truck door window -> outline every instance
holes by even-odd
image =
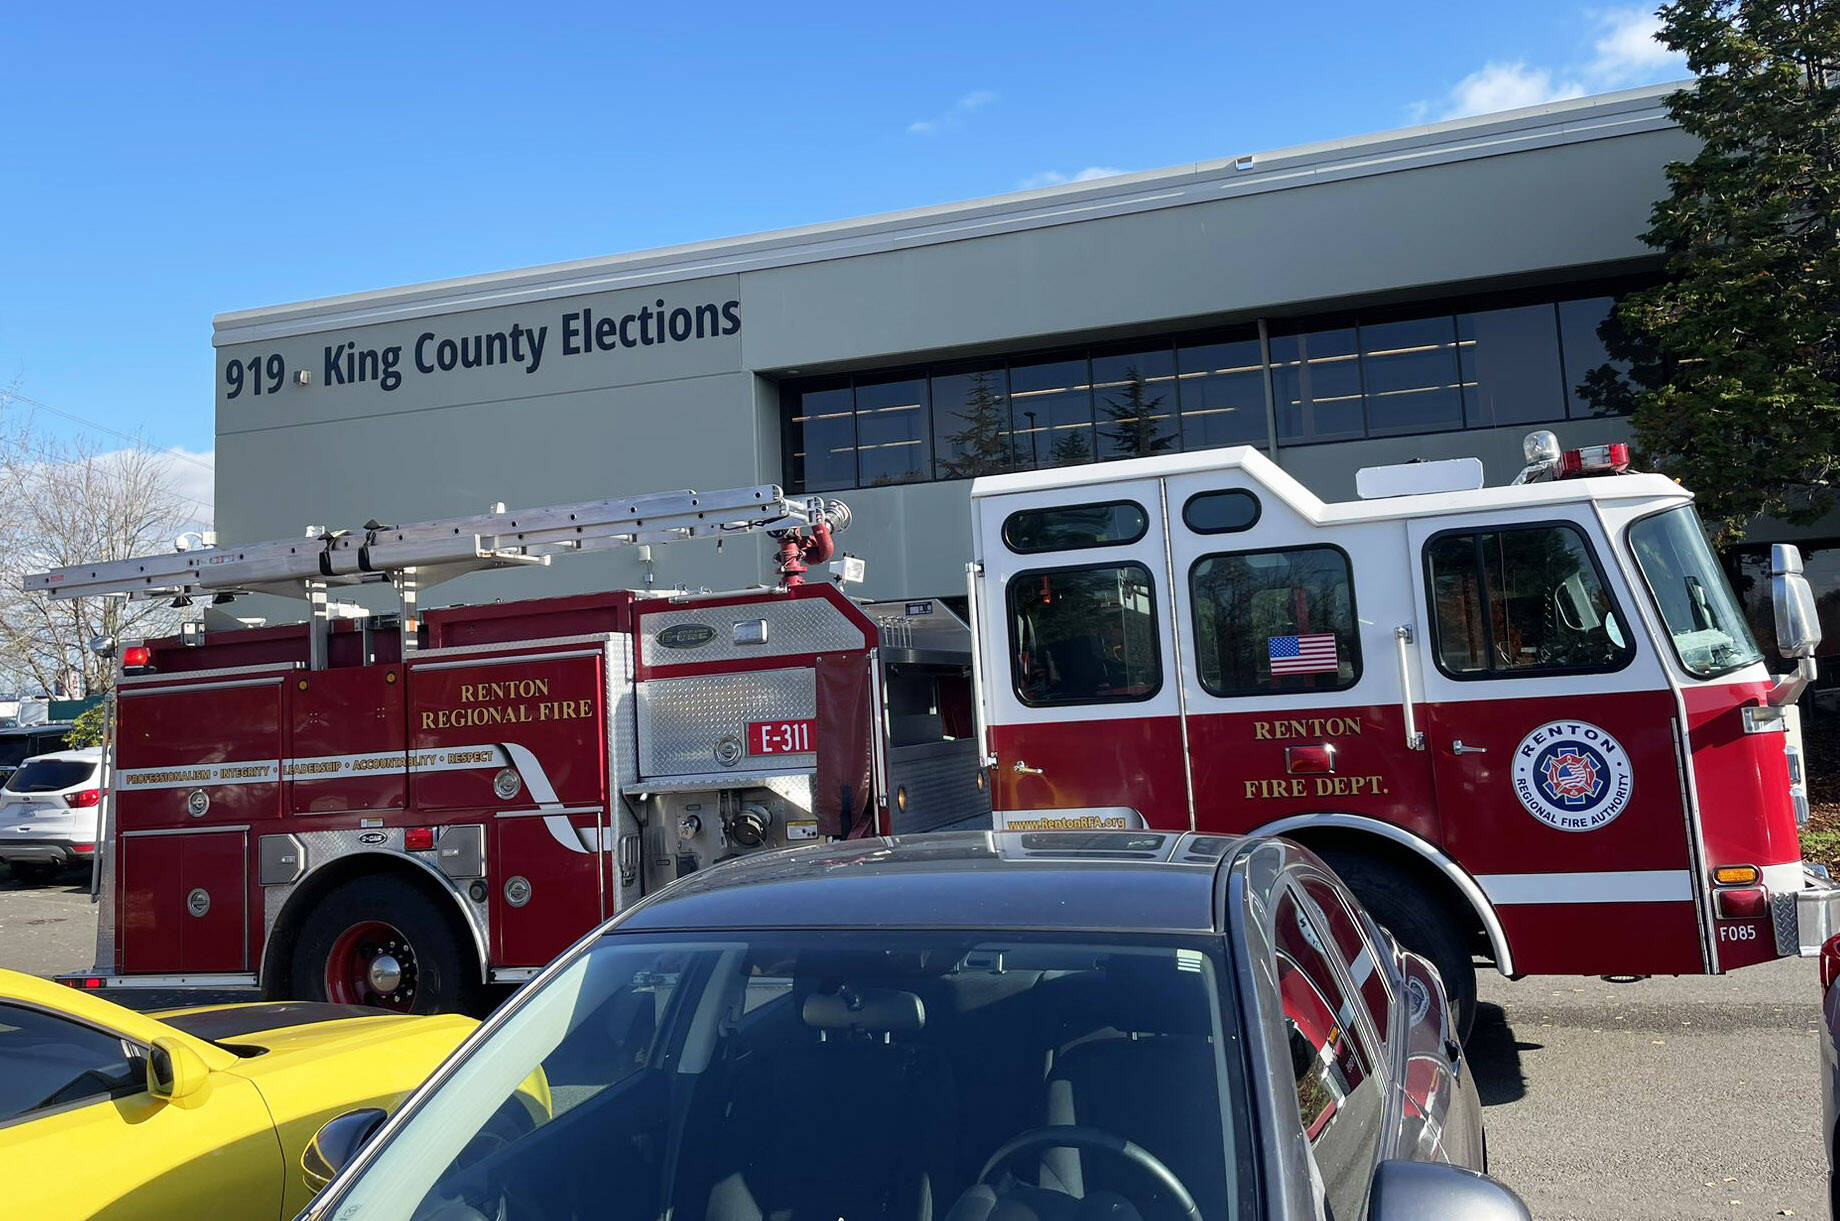
[[[1110,502],[1023,510],[1010,514],[1003,524],[1004,543],[1013,551],[1024,554],[1130,544],[1141,539],[1147,530],[1148,518],[1143,508],[1132,501]]]
[[[1683,506],[1644,519],[1629,527],[1629,543],[1683,666],[1698,677],[1710,677],[1759,661],[1761,656],[1739,606],[1691,507]]]
[[[1425,544],[1424,560],[1437,663],[1444,674],[1457,679],[1604,672],[1622,669],[1634,655],[1632,645],[1589,546],[1577,528],[1563,523],[1436,535]]]
[[[1009,581],[1008,594],[1012,671],[1016,694],[1028,706],[1044,706],[1140,701],[1154,696],[1161,683],[1153,581],[1147,568],[1137,562],[1021,572]]]
[[[1208,555],[1196,562],[1190,573],[1199,679],[1206,690],[1216,696],[1243,696],[1346,689],[1358,680],[1361,668],[1350,563],[1345,552],[1336,547],[1318,546],[1279,550]]]

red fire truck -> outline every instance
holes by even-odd
[[[802,575],[830,558],[843,506],[766,487],[479,516],[64,569],[29,581],[54,597],[304,595],[308,623],[207,631],[121,648],[96,967],[84,986],[260,984],[266,992],[423,1010],[469,1004],[484,985],[525,979],[574,937],[673,878],[731,855],[808,839],[964,825],[1060,832],[1099,827],[1285,833],[1321,851],[1402,941],[1434,959],[1462,1010],[1473,1008],[1475,954],[1507,975],[1712,973],[1817,948],[1840,924],[1840,890],[1803,869],[1793,699],[1812,673],[1813,603],[1792,547],[1776,555],[1779,636],[1798,673],[1772,679],[1682,489],[1663,477],[1628,473],[1622,446],[1561,453],[1551,434],[1535,434],[1515,485],[1488,488],[1474,459],[1365,469],[1357,502],[1325,504],[1256,450],[1231,449],[983,478],[975,483],[967,624],[942,600],[866,604]],[[610,593],[426,610],[416,600],[436,580],[618,544],[729,536],[750,530],[778,540],[780,584],[733,593]],[[400,614],[362,614],[331,601],[344,584],[392,585]]]

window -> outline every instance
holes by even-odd
[[[810,389],[798,395],[790,433],[789,467],[793,484],[807,491],[826,491],[858,486],[853,391],[847,380]]]
[[[1555,524],[1436,535],[1425,546],[1425,562],[1438,667],[1453,679],[1608,671],[1622,668],[1634,652],[1591,551],[1575,526]]]
[[[8,1071],[0,1076],[0,1124],[55,1108],[137,1092],[145,1088],[144,1068],[137,1047],[119,1037],[54,1015],[16,1005],[0,1003],[0,1062],[7,1063]]]
[[[1164,348],[1092,358],[1092,373],[1098,425],[1098,456],[1102,459],[1143,457],[1178,449],[1177,396],[1173,350]]]
[[[1092,504],[1060,506],[1014,512],[1004,522],[1003,535],[1006,546],[1018,553],[1032,553],[1128,544],[1140,540],[1147,530],[1148,520],[1144,510],[1134,502],[1117,501]]]
[[[1715,559],[1694,511],[1686,505],[1637,521],[1628,531],[1630,545],[1682,665],[1698,677],[1712,677],[1762,659],[1735,597]]]
[[[1241,444],[1265,445],[1267,439],[1265,373],[1257,335],[1246,338],[1182,347],[1176,353],[1182,445],[1186,451]]]
[[[1528,424],[1562,419],[1567,411],[1555,310],[1550,303],[1459,314],[1456,321],[1467,424],[1473,428]]]
[[[1270,320],[1268,345],[1261,345],[1256,322],[1062,349],[971,358],[925,368],[912,365],[784,381],[780,387],[785,482],[796,493],[977,476],[1232,445],[1299,445],[1470,428],[1519,427],[1593,413],[1576,386],[1608,360],[1599,331],[1622,290],[1642,282],[1627,280],[1554,289],[1515,289],[1401,306]]]
[[[933,377],[931,388],[936,478],[958,479],[1005,472],[1017,467],[1009,410],[1007,372],[1001,366]]]
[[[1611,360],[1599,331],[1610,315],[1617,299],[1608,296],[1559,302],[1557,308],[1564,362],[1565,382],[1571,418],[1588,418],[1597,414],[1590,401],[1579,389],[1594,370],[1607,366],[1625,375],[1629,369],[1627,362]]]
[[[1463,427],[1463,408],[1454,320],[1449,314],[1424,319],[1363,324],[1359,329],[1362,353],[1361,363],[1368,435],[1393,435],[1453,429]]]
[[[1354,1018],[1354,1009],[1332,964],[1330,944],[1293,889],[1286,887],[1273,907],[1273,939],[1282,1012],[1280,1036],[1290,1047],[1300,1122],[1320,1174],[1333,1218],[1361,1217],[1381,1133],[1384,1098],[1374,1056]]]
[[[859,381],[855,390],[856,429],[858,450],[858,482],[865,487],[927,479],[929,467],[926,397],[928,384],[924,377],[884,381]]]
[[[1183,521],[1191,531],[1203,534],[1233,533],[1246,530],[1256,523],[1260,515],[1260,504],[1255,496],[1243,490],[1222,490],[1198,493],[1188,499],[1183,508]]]
[[[97,769],[97,764],[92,762],[50,759],[38,759],[25,764],[6,781],[5,790],[17,793],[38,793],[53,792],[71,787],[92,779]]]
[[[1362,388],[1357,332],[1352,326],[1339,329],[1271,336],[1269,342],[1279,441],[1296,443],[1359,437],[1363,431]]]
[[[1257,1175],[1239,1016],[1221,938],[1183,935],[831,929],[692,934],[629,933],[603,939],[509,1003],[492,1038],[471,1043],[324,1206],[325,1216],[415,1218],[493,1214],[645,1221],[664,1216],[886,1221],[992,1211],[972,1190],[984,1161],[1013,1138],[1044,1124],[1093,1128],[1148,1151],[1191,1191],[1198,1221],[1252,1217]],[[1034,1147],[1010,1163],[1018,1178],[1044,1184],[1019,1188],[993,1173],[997,1215],[1071,1216],[1104,1197],[1113,1216],[1176,1217],[1169,1192],[1129,1163],[1104,1150]],[[631,1039],[632,996],[672,978],[677,998],[659,1007],[654,1034]],[[556,1115],[532,1104],[546,1081]],[[1082,1183],[1085,1202],[1054,1184]]]
[[[1016,365],[1010,369],[1011,411],[1018,438],[1018,453],[1025,451],[1030,468],[1069,466],[1094,461],[1093,405],[1086,359]]]
[[[1190,571],[1199,680],[1209,693],[1226,697],[1343,689],[1355,684],[1361,671],[1350,564],[1345,552],[1333,546],[1203,556]]]
[[[1152,577],[1142,564],[1124,563],[1018,573],[1008,584],[1012,671],[1016,694],[1028,706],[1048,706],[1148,700],[1160,687],[1160,663]]]

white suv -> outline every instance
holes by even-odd
[[[94,859],[100,804],[103,794],[99,784],[101,753],[99,747],[55,752],[27,758],[0,789],[0,858],[21,883],[46,882],[70,865]]]

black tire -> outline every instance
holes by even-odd
[[[54,881],[62,874],[64,866],[46,862],[15,861],[8,864],[13,876],[21,885],[34,886],[46,885]]]
[[[289,985],[296,999],[361,1004],[408,1013],[473,1013],[478,1005],[481,991],[480,968],[473,944],[463,941],[450,918],[423,889],[405,880],[387,875],[369,875],[344,882],[322,897],[301,924],[290,959]],[[402,983],[395,992],[380,994],[350,982],[350,963],[378,945],[378,936],[364,933],[367,926],[389,930],[386,950],[402,965]]]
[[[1391,932],[1403,947],[1429,960],[1438,971],[1454,1014],[1459,1038],[1467,1043],[1474,1025],[1477,1002],[1477,983],[1466,914],[1455,913],[1443,897],[1428,891],[1415,877],[1389,862],[1354,851],[1330,849],[1319,854],[1344,881],[1376,921]]]

